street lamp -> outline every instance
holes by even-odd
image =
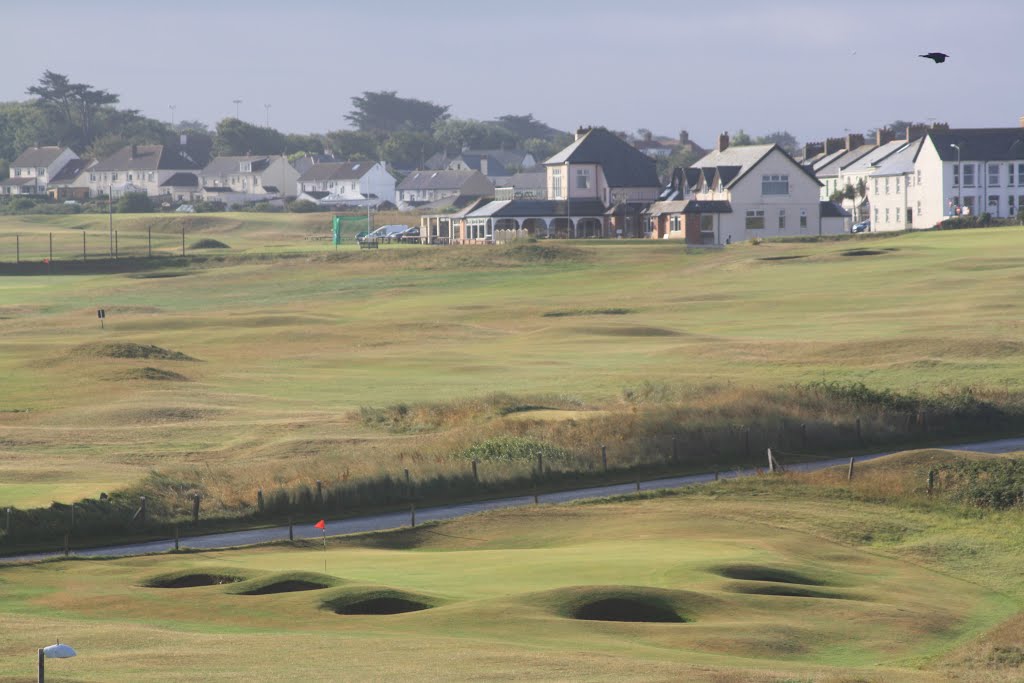
[[[175,115],[176,105],[172,103],[169,107],[171,114],[171,127],[173,128],[175,124]]]
[[[38,683],[44,683],[45,669],[44,662],[46,658],[52,658],[61,659],[74,657],[77,654],[73,648],[65,644],[58,643],[38,649],[38,660],[37,679]]]
[[[271,106],[271,104],[264,104],[266,115],[266,127],[269,128],[269,113]]]
[[[567,231],[566,235],[568,239],[573,236],[574,230],[572,230],[571,209],[571,196],[570,161],[566,159],[566,186],[567,222]]]
[[[961,149],[959,145],[951,143],[949,147],[957,149],[957,155],[956,178],[957,179],[956,188],[957,193],[956,197],[955,208],[959,209],[961,200],[962,171],[963,172],[961,161]]]
[[[236,110],[236,119],[240,119],[239,108],[239,106],[242,101],[241,99],[235,99],[231,101],[235,104]]]

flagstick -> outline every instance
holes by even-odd
[[[324,550],[325,554],[324,558],[325,568],[325,573],[327,573],[327,556],[326,533],[326,529],[322,529],[323,536]]]

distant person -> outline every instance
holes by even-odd
[[[970,214],[970,207],[966,205],[964,206],[963,206],[961,211],[961,215],[965,216],[969,216]]]
[[[726,245],[730,245],[731,243],[731,235],[728,235],[726,241]]]

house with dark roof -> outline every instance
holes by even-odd
[[[124,146],[113,154],[101,160],[88,171],[90,197],[110,195],[116,198],[128,193],[145,193],[152,197],[169,194],[163,184],[177,173],[189,173],[197,179],[192,191],[198,190],[198,179],[199,165],[185,154],[180,148],[162,145],[133,145]]]
[[[397,205],[403,210],[414,208],[448,199],[467,198],[492,197],[494,192],[494,183],[478,170],[443,170],[431,171],[414,171],[404,178],[397,186]]]
[[[821,185],[810,169],[796,161],[777,144],[730,147],[728,134],[723,134],[716,149],[685,170],[677,169],[657,201],[649,206],[644,213],[647,233],[654,239],[683,239],[694,245],[720,245],[764,237],[833,234],[849,230],[848,215],[840,206],[819,199]]]
[[[299,176],[297,186],[299,199],[313,202],[321,205],[376,206],[384,202],[395,203],[396,180],[386,168],[383,162],[351,161],[315,163]]]
[[[49,183],[59,176],[66,166],[78,157],[70,148],[53,146],[31,147],[20,154],[10,165],[10,176],[0,182],[0,193],[6,196],[19,195],[39,195],[46,194]]]
[[[530,190],[529,195],[517,198],[514,186],[510,197],[504,192],[501,198],[467,213],[461,223],[461,240],[469,242],[491,242],[495,230],[523,230],[532,235],[566,238],[594,238],[614,236],[632,236],[632,231],[639,231],[641,209],[657,198],[660,187],[655,161],[604,128],[580,128],[571,144],[544,162],[545,173],[544,187]]]
[[[283,196],[295,195],[296,185],[300,175],[284,156],[249,156],[223,156],[214,158],[199,174],[199,183],[202,189],[202,197],[208,201],[222,201],[229,204],[234,204],[279,199]]]
[[[913,227],[931,227],[950,216],[988,214],[997,218],[1017,216],[1024,205],[1024,119],[1020,128],[940,129],[927,131],[920,147],[913,159],[913,183],[908,200],[914,211]]]
[[[460,154],[450,155],[446,152],[439,152],[430,157],[423,165],[424,170],[476,170],[493,179],[497,177],[509,176],[517,172],[535,169],[538,164],[532,154],[524,150],[507,150],[503,149],[483,150],[475,150],[465,147]]]
[[[88,171],[98,162],[94,159],[75,158],[70,161],[55,175],[47,183],[47,192],[54,200],[84,200],[89,198]]]

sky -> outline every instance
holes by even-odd
[[[955,127],[1015,127],[1024,113],[1021,36],[1024,4],[1021,0],[859,0],[855,3],[817,0],[590,1],[383,0],[223,1],[176,0],[172,3],[142,3],[135,0],[48,0],[45,4],[21,2],[3,9],[5,67],[0,78],[0,101],[26,99],[25,91],[46,68],[121,95],[121,105],[165,121],[189,119],[213,124],[237,111],[242,119],[299,134],[345,128],[352,97],[368,90],[397,90],[399,95],[450,105],[453,117],[480,119],[527,113],[563,131],[589,124],[630,131],[644,128],[673,137],[685,128],[697,143],[712,147],[720,132],[742,130],[755,135],[786,129],[803,142],[863,131],[897,120],[946,122]],[[947,52],[951,58],[940,66],[916,56],[927,51]]]

